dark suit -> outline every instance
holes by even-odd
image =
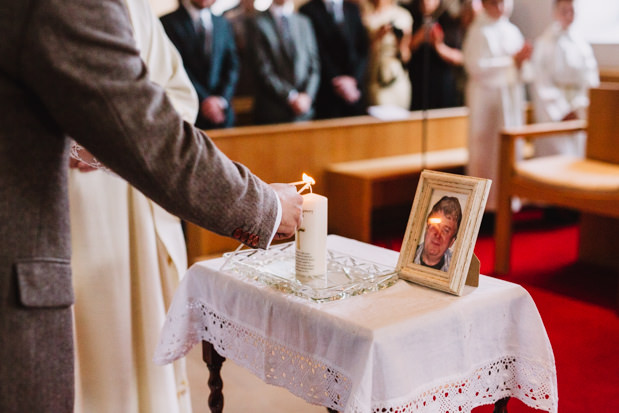
[[[354,4],[347,1],[343,1],[343,25],[339,26],[328,12],[323,0],[310,0],[298,10],[308,16],[313,24],[321,60],[321,81],[316,103],[316,114],[318,118],[329,118],[345,116],[361,115],[365,113],[365,87],[369,45],[368,34],[362,22],[359,8]],[[361,99],[355,103],[349,104],[335,94],[331,81],[335,76],[347,75],[355,78],[358,86],[362,93]]]
[[[229,23],[224,17],[212,15],[212,44],[210,56],[206,54],[202,40],[187,10],[181,5],[178,9],[162,17],[161,21],[168,36],[176,47],[182,57],[185,68],[201,102],[209,96],[221,96],[229,103],[226,112],[226,121],[222,124],[214,124],[199,113],[196,125],[203,129],[229,127],[234,124],[234,114],[231,103],[239,76],[240,67],[233,32]]]
[[[305,16],[294,13],[289,16],[289,22],[291,38],[294,48],[291,56],[284,46],[276,21],[271,12],[266,11],[259,14],[255,20],[255,26],[252,44],[254,67],[256,73],[255,84],[256,88],[254,110],[255,123],[280,123],[312,119],[314,112],[313,108],[308,112],[296,116],[288,103],[289,93],[294,90],[307,93],[314,101],[319,86],[320,78],[320,68],[319,57],[313,30],[309,19]]]
[[[71,307],[73,299],[70,265],[69,209],[67,191],[69,136],[81,143],[101,161],[145,194],[174,214],[224,235],[231,236],[265,247],[272,233],[277,211],[277,198],[274,192],[245,168],[230,161],[200,132],[180,119],[161,88],[148,81],[147,71],[135,48],[129,16],[123,0],[0,0],[0,162],[0,413],[44,412],[73,413],[73,348]]]

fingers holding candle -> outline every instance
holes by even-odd
[[[297,192],[295,187],[288,184],[277,183],[269,185],[276,191],[282,207],[282,218],[276,234],[275,239],[283,239],[290,238],[301,224],[302,220],[302,215],[303,197]]]

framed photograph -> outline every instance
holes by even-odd
[[[397,267],[400,278],[456,295],[461,295],[469,270],[491,183],[488,179],[424,170],[421,175],[408,222]]]

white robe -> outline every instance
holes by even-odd
[[[534,79],[532,83],[531,92],[536,122],[555,122],[560,121],[570,112],[575,111],[580,119],[586,119],[586,114],[589,103],[588,92],[590,88],[599,85],[599,75],[597,63],[591,47],[587,42],[576,34],[573,29],[564,30],[558,23],[554,23],[536,40],[532,61],[534,72]],[[578,156],[584,156],[584,133],[577,136],[568,136],[535,140],[535,156],[546,156],[558,154],[566,154]]]
[[[76,303],[74,308],[76,339],[76,401],[75,412],[94,413],[120,412],[125,413],[191,413],[190,395],[183,360],[167,366],[155,366],[152,358],[171,298],[187,266],[186,247],[179,219],[169,214],[123,180],[105,171],[82,173],[73,168],[70,172],[70,197],[72,237],[72,264]],[[149,71],[149,78],[164,87],[174,106],[191,124],[197,115],[198,101],[178,54],[151,9],[147,0],[127,0],[137,45]]]
[[[467,175],[491,179],[493,183],[485,209],[492,211],[496,209],[498,178],[499,134],[502,128],[522,125],[524,120],[524,87],[521,72],[515,64],[512,56],[520,50],[524,44],[524,39],[518,28],[505,17],[495,20],[482,11],[477,16],[467,31],[463,45],[464,66],[468,76],[466,91],[466,102],[469,109],[469,160]]]

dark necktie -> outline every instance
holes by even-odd
[[[280,26],[282,38],[285,50],[288,56],[294,61],[295,55],[295,51],[294,42],[291,33],[289,19],[287,16],[283,15],[280,18]]]
[[[210,58],[212,50],[212,30],[207,30],[204,25],[203,21],[200,19],[197,23],[197,29],[201,44],[202,44],[202,49],[207,59]]]
[[[329,14],[338,27],[341,29],[343,28],[344,19],[343,18],[343,8],[342,4],[336,4],[336,2],[332,0],[326,0],[326,7]]]

